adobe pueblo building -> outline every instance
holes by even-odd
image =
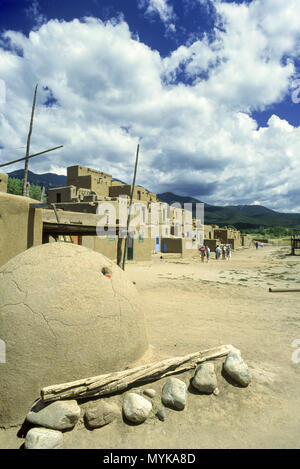
[[[67,168],[67,186],[49,189],[48,204],[42,205],[28,198],[6,194],[7,175],[0,173],[0,227],[5,234],[0,239],[0,266],[16,255],[32,246],[58,241],[65,241],[84,246],[104,255],[120,266],[124,248],[124,237],[122,233],[126,232],[127,214],[132,186],[113,179],[110,174],[82,166],[76,165]],[[198,248],[205,243],[213,252],[218,244],[230,244],[233,249],[250,246],[251,237],[241,236],[239,231],[211,225],[203,225],[203,235],[196,229],[202,222],[191,217],[190,228],[185,227],[185,222],[188,212],[181,208],[180,204],[169,205],[158,200],[156,195],[141,186],[135,186],[133,193],[133,200],[135,212],[132,216],[140,220],[129,233],[125,255],[127,261],[151,261],[154,254],[175,255],[183,258],[198,256]],[[97,229],[99,222],[103,227],[102,231]]]

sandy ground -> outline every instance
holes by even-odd
[[[300,288],[300,257],[285,256],[289,248],[266,245],[258,250],[252,248],[234,252],[230,261],[212,259],[209,264],[200,262],[199,258],[184,261],[175,256],[161,259],[159,255],[155,255],[152,263],[127,264],[126,271],[139,290],[141,306],[144,310],[152,356],[154,360],[186,354],[223,344],[231,344],[240,349],[253,377],[252,383],[246,388],[242,388],[229,381],[222,373],[223,359],[215,360],[220,395],[200,395],[189,386],[194,371],[189,371],[178,375],[189,387],[188,402],[183,412],[167,409],[167,419],[163,422],[159,421],[154,412],[142,425],[128,425],[121,418],[103,428],[91,431],[85,428],[83,421],[79,422],[73,431],[64,433],[64,448],[173,448],[177,449],[202,448],[300,448],[300,356],[292,346],[293,341],[300,338],[300,293],[270,293],[269,288]],[[0,430],[0,448],[20,448],[24,440],[16,436],[17,429]],[[153,400],[154,408],[161,407],[160,397],[165,378],[140,388],[153,388],[158,392]],[[117,395],[108,399],[121,404],[123,395]]]

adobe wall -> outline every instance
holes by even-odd
[[[71,211],[60,210],[57,206],[58,210],[57,210],[59,218],[62,223],[75,223],[94,226],[101,217],[100,215],[96,215],[92,213],[86,213]],[[43,221],[55,223],[57,222],[54,210],[50,209],[43,209]]]
[[[164,253],[178,253],[182,254],[183,250],[183,239],[181,238],[161,238],[161,252]]]
[[[228,234],[228,230],[226,229],[214,229],[214,234],[213,238],[215,239],[219,239],[222,244],[227,244]]]
[[[133,194],[133,199],[138,200],[136,201],[141,201],[150,203],[150,202],[154,203],[157,202],[156,194],[147,191],[144,187],[140,186],[135,186]],[[130,198],[132,187],[133,186],[124,184],[121,184],[117,185],[111,185],[109,188],[109,196],[112,197],[118,197],[121,195],[126,195]]]
[[[151,237],[145,237],[142,239],[143,238],[138,238],[134,240],[134,261],[151,261],[152,257],[152,241]]]
[[[219,240],[215,239],[204,239],[204,240],[203,244],[208,247],[210,248],[211,252],[214,252],[218,244],[219,246],[220,244]]]
[[[89,175],[96,177],[101,177],[105,178],[112,179],[112,175],[108,173],[107,173],[94,169],[80,165],[73,165],[75,166],[71,166],[67,167],[67,178],[68,180],[74,178]]]
[[[197,258],[199,255],[199,250],[198,243],[197,239],[184,238],[183,240],[182,238],[182,253],[181,257],[184,258],[191,258],[196,256]]]
[[[2,192],[6,193],[7,191],[8,175],[5,173],[1,173],[0,171],[0,192]]]
[[[37,203],[37,201],[29,198],[0,192],[0,267],[12,258],[31,247],[42,244],[42,209],[29,208],[31,203]]]
[[[67,167],[67,186],[73,185],[78,188],[82,188],[89,189],[96,192],[100,196],[109,196],[109,188],[112,182],[112,175],[96,170],[86,167],[76,165],[78,166]]]
[[[67,203],[71,201],[72,199],[76,197],[76,187],[74,186],[65,186],[63,187],[53,188],[48,190],[48,200],[47,200],[49,204],[54,203]],[[60,200],[57,199],[59,198]]]
[[[204,225],[204,238],[210,240],[210,239],[214,239],[214,229],[212,225]]]
[[[167,253],[180,254],[180,258],[190,258],[198,255],[198,251],[197,240],[194,241],[190,238],[184,237],[186,238],[161,238],[161,254]],[[166,246],[166,251],[164,251],[164,243]]]
[[[92,249],[97,252],[102,254],[114,262],[118,261],[117,260],[117,240],[118,240],[117,236],[107,237],[102,237],[94,236],[93,238],[92,236],[93,242],[93,247]],[[91,242],[90,240],[86,241],[87,237],[83,237],[82,244],[87,247],[86,243],[90,244]]]
[[[230,238],[229,237],[228,242],[227,244],[231,244],[230,245],[232,249],[233,250],[237,248],[238,246],[239,248],[237,241],[234,239]]]
[[[82,245],[102,254],[107,257],[114,262],[117,262],[118,238],[117,236],[107,237],[99,237],[95,236],[91,237],[86,236],[82,238]],[[151,261],[151,238],[144,238],[143,241],[138,239],[134,239],[134,255],[133,262],[146,261]],[[122,242],[122,260],[123,258],[123,251],[125,238]],[[126,260],[127,263],[132,261]]]
[[[126,195],[129,197],[130,197],[131,187],[130,185],[120,184],[121,185],[116,185],[110,186],[109,191],[109,196],[112,197],[118,197],[121,195]]]
[[[252,243],[253,240],[251,235],[241,235],[241,242],[243,247],[250,247]]]
[[[97,203],[83,202],[69,202],[71,203],[66,203],[56,204],[56,208],[71,212],[85,213],[96,214],[97,207]]]

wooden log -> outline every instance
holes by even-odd
[[[32,107],[30,124],[29,131],[27,139],[26,155],[24,172],[24,176],[22,194],[24,196],[29,197],[29,193],[28,195],[26,194],[27,190],[27,186],[28,170],[29,160],[28,158],[30,150],[30,144],[33,125],[33,120],[36,102],[37,91],[38,85],[36,85],[35,89],[33,102]]]
[[[269,288],[269,292],[300,292],[300,289],[277,289]]]
[[[134,191],[137,169],[138,160],[139,152],[139,145],[138,143],[137,148],[135,164],[134,175],[133,180],[130,197],[129,207],[127,221],[127,229],[125,241],[124,246],[123,258],[122,269],[125,270],[125,266],[127,250],[127,244],[129,233],[129,229],[131,213],[131,209]]]
[[[232,348],[232,345],[224,345],[216,347],[184,356],[176,357],[126,370],[83,379],[72,382],[45,387],[41,391],[41,397],[44,402],[66,399],[74,399],[100,396],[107,395],[124,390],[133,384],[152,381],[168,376],[172,374],[185,371],[194,368],[199,363],[212,359],[227,355]]]
[[[16,160],[11,161],[6,163],[1,164],[0,167],[0,168],[6,166],[11,165],[18,162],[28,159],[44,154],[55,150],[63,147],[63,145],[59,145],[61,146],[54,147],[50,149],[34,154],[20,158]]]

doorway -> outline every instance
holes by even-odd
[[[134,258],[134,238],[128,236],[127,243],[127,260],[133,260]]]

